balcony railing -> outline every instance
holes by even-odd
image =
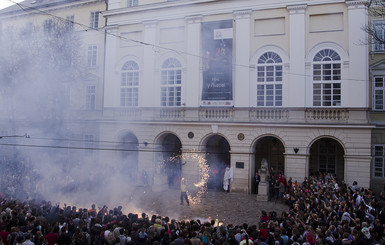
[[[306,109],[306,115],[305,113],[306,118],[308,121],[313,120],[320,121],[318,120],[329,121],[347,121],[349,118],[349,110],[347,109]]]
[[[315,124],[368,124],[367,108],[251,108],[219,107],[198,107],[194,108],[186,107],[168,107],[156,108],[142,107],[140,108],[108,108],[103,111],[102,119],[136,121],[141,121],[145,122],[152,121],[163,122],[161,121],[190,122],[211,122],[256,123],[276,123],[281,124],[285,123],[292,124],[310,123]]]

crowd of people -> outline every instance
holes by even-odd
[[[264,245],[332,244],[345,245],[376,244],[385,245],[384,229],[385,225],[385,191],[377,195],[369,189],[360,188],[355,181],[351,187],[343,182],[339,182],[330,174],[317,174],[304,179],[301,183],[287,179],[282,175],[272,175],[272,196],[270,201],[287,203],[289,211],[280,213],[261,211],[260,219],[251,224],[224,224],[220,221],[216,220],[203,221],[199,220],[178,220],[154,214],[149,217],[146,213],[138,214],[131,213],[123,214],[121,206],[110,209],[106,207],[98,208],[94,205],[89,208],[79,208],[37,200],[19,201],[15,199],[9,199],[4,195],[0,197],[0,244],[11,245],[42,245],[67,244],[80,245],[147,244],[204,245],[208,244],[229,245],[259,244]]]

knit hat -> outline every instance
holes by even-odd
[[[371,236],[369,229],[366,227],[365,227],[361,229],[361,232],[365,235],[368,240],[369,238],[370,240]]]

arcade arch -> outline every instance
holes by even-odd
[[[138,153],[139,143],[137,137],[131,132],[127,132],[121,136],[119,140],[119,144],[121,150],[122,148],[121,157],[122,167],[121,172],[127,176],[128,176],[129,180],[132,181],[136,181],[138,169],[138,161],[139,151]]]
[[[345,170],[345,162],[344,158],[345,152],[343,147],[340,142],[332,138],[328,137],[324,137],[316,140],[310,147],[309,154],[310,152],[309,161],[309,175],[321,173],[328,173],[335,174],[338,180],[339,181],[344,180]]]
[[[208,136],[205,140],[202,145],[202,151],[205,152],[206,160],[209,167],[209,177],[207,185],[207,189],[223,190],[223,178],[225,171],[226,167],[230,166],[230,145],[228,141],[221,135],[216,134],[214,135]]]
[[[283,144],[280,139],[274,136],[263,136],[256,141],[254,148],[254,170],[252,167],[253,175],[253,179],[251,189],[251,193],[257,193],[255,177],[255,173],[260,169],[262,159],[266,159],[269,165],[269,167],[274,173],[280,172],[284,172],[285,168],[285,161],[284,157],[285,149]]]
[[[179,188],[180,181],[182,168],[182,144],[179,138],[175,134],[171,133],[166,133],[157,138],[156,142],[157,148],[156,152],[158,161],[162,163],[163,170],[167,177],[167,183],[169,187],[174,188]]]

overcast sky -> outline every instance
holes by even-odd
[[[14,4],[14,3],[8,0],[0,0],[0,9],[2,9],[11,5]],[[12,0],[12,1],[16,2],[20,2],[23,0]]]

